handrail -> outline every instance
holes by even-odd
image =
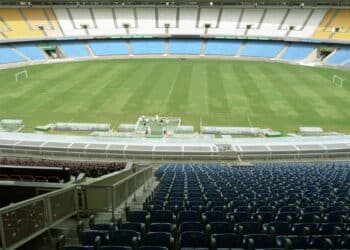
[[[48,193],[42,194],[29,199],[25,200],[12,204],[8,205],[4,207],[0,208],[0,214],[5,213],[3,212],[11,211],[19,207],[23,207],[24,206],[32,203],[43,199],[49,197],[54,196],[58,194],[67,192],[68,191],[76,188],[74,184],[73,186],[64,188],[62,189],[52,191]]]
[[[84,185],[79,186],[85,194],[85,203],[83,208],[84,212],[96,212],[100,211],[109,212],[111,213],[112,222],[115,220],[115,212],[116,208],[123,204],[127,205],[128,200],[131,195],[134,194],[134,199],[136,198],[135,193],[141,187],[148,183],[152,176],[152,167],[147,167],[111,185],[96,184]]]
[[[77,214],[77,193],[76,186],[74,185],[63,189],[50,192],[33,198],[9,205],[0,209],[0,234],[2,250],[15,249],[61,222],[74,215]],[[13,231],[17,232],[14,235],[9,233]]]
[[[0,237],[2,250],[15,249],[44,232],[48,230],[57,224],[76,214],[78,215],[79,210],[78,201],[78,190],[88,190],[96,192],[97,190],[102,188],[103,193],[110,191],[107,201],[111,204],[112,220],[115,219],[114,209],[126,201],[127,202],[129,196],[146,183],[152,176],[152,167],[147,167],[111,185],[95,184],[86,184],[74,185],[58,190],[43,194],[33,198],[9,205],[0,209]],[[126,188],[123,194],[126,197],[124,201],[114,199],[121,193],[119,189],[123,184]],[[13,229],[11,224],[15,224],[19,221],[21,221],[17,228],[16,236],[12,237],[8,232]],[[90,197],[85,191],[83,200],[93,200],[100,197]],[[133,186],[131,190],[128,190],[128,186],[131,182]],[[11,223],[7,223],[9,219]]]

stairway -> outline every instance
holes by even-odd
[[[259,23],[257,29],[260,29],[261,27],[267,12],[267,9],[264,9],[264,11],[259,21]]]
[[[81,28],[79,26],[78,28],[73,20],[72,14],[69,8],[66,9],[66,10],[68,14],[70,20],[74,28],[75,29]]]
[[[28,61],[33,61],[31,59],[24,54],[18,50],[11,46],[9,46],[12,51],[20,56],[24,58]]]
[[[328,30],[327,29],[329,26],[333,21],[337,15],[339,11],[337,8],[336,10],[334,10],[332,17],[329,19],[323,30],[324,32]]]
[[[240,28],[240,24],[243,18],[243,17],[245,10],[246,9],[242,9],[237,23],[236,29],[239,29]]]
[[[245,49],[246,45],[246,41],[243,41],[241,46],[237,51],[236,55],[234,56],[239,57],[240,57],[242,51]]]
[[[129,38],[127,41],[126,39],[127,49],[128,47],[128,52],[129,56],[134,56],[132,49],[132,48]]]
[[[201,13],[201,9],[199,6],[198,8],[196,20],[196,28],[199,28],[200,17]]]
[[[204,39],[202,45],[201,49],[200,56],[204,56],[205,54],[206,49],[207,45],[207,39]]]
[[[84,44],[89,54],[89,56],[96,56],[93,51],[89,45],[88,41],[86,41],[85,44]]]
[[[290,12],[290,9],[287,9],[287,10],[284,17],[283,18],[281,23],[280,24],[278,29],[281,30]]]
[[[288,49],[290,45],[288,43],[277,55],[274,59],[277,60],[281,59],[281,58]]]
[[[165,54],[163,55],[169,55],[169,39],[165,39]]]
[[[223,9],[224,8],[220,8],[219,10],[218,17],[216,25],[216,28],[219,28],[222,15]]]
[[[314,8],[313,10],[312,8],[308,15],[301,28],[300,27],[300,31],[304,30],[305,26],[307,25],[311,18],[314,12]]]
[[[97,27],[97,25],[96,20],[94,15],[93,10],[92,8],[89,8],[90,13],[93,23],[95,30]]]

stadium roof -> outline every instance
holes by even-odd
[[[177,5],[222,5],[245,6],[267,6],[271,5],[280,6],[344,6],[350,6],[350,0],[195,0],[191,1],[187,0],[21,0],[0,0],[0,5],[18,5],[22,6],[41,5],[72,5],[76,6],[89,5],[113,5],[117,6],[136,5],[166,5],[170,6]]]

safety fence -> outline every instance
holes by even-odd
[[[153,175],[151,167],[146,167],[113,184],[103,185],[103,182],[99,181],[100,184],[96,185],[92,184],[88,185],[75,185],[45,194],[14,204],[4,207],[0,209],[0,237],[1,241],[0,249],[4,250],[15,249],[67,219],[75,215],[79,216],[79,212],[91,212],[107,211],[111,213],[112,219],[115,219],[115,214],[116,208],[126,202],[133,193],[151,180]]]
[[[75,186],[70,187],[44,194],[0,209],[0,225],[1,247],[3,249],[15,249],[25,243],[77,213],[77,190]]]
[[[107,212],[111,213],[112,220],[115,220],[116,209],[124,203],[125,207],[130,196],[135,195],[131,198],[135,199],[136,195],[136,191],[143,186],[145,189],[145,184],[147,184],[151,179],[153,175],[152,172],[152,167],[147,167],[149,168],[144,168],[124,179],[112,185],[105,185],[101,184],[95,185],[94,184],[90,185],[81,186],[82,191],[84,194],[85,200],[83,200],[83,208],[86,212],[90,213],[99,212]]]

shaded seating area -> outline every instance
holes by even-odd
[[[0,165],[8,166],[0,171],[0,179],[7,179],[20,181],[22,180],[29,181],[52,182],[59,182],[62,180],[65,182],[69,180],[70,176],[77,176],[81,173],[84,173],[88,177],[97,177],[117,171],[123,170],[126,166],[126,162],[105,162],[83,161],[52,160],[44,159],[16,158],[0,158]],[[6,172],[5,169],[18,169],[11,172]],[[38,172],[38,175],[33,176],[34,172]],[[26,166],[24,167],[18,167],[20,166]],[[25,170],[29,168],[30,170]],[[55,171],[57,172],[50,172]]]

